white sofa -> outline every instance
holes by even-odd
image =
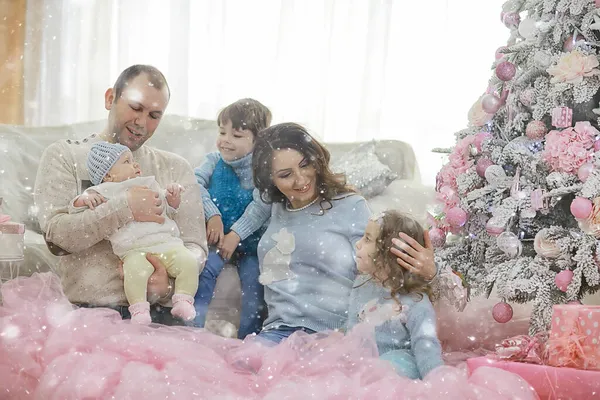
[[[61,139],[77,140],[88,135],[102,130],[105,120],[86,123],[54,127],[29,127],[0,125],[0,197],[4,198],[3,211],[12,216],[15,221],[24,222],[27,227],[25,241],[25,260],[19,271],[19,275],[29,275],[37,271],[41,272],[52,270],[58,259],[48,251],[39,230],[32,195],[38,164],[43,150],[52,143]],[[426,204],[433,198],[433,189],[420,184],[419,172],[413,149],[405,142],[389,140],[376,142],[376,153],[381,162],[389,166],[398,176],[397,180],[391,183],[384,192],[369,201],[374,213],[392,208],[410,212],[420,217],[424,217]],[[176,153],[187,159],[193,167],[198,166],[207,152],[214,151],[217,127],[214,121],[192,119],[175,116],[166,116],[153,136],[146,144]],[[218,281],[215,297],[209,310],[208,320],[225,320],[237,325],[239,320],[240,289],[236,269],[229,267],[224,270]],[[332,155],[332,161],[356,147],[358,143],[326,144]],[[8,271],[4,269],[2,279],[8,279]]]

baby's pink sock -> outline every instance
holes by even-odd
[[[196,315],[196,312],[194,306],[194,299],[192,296],[184,294],[176,294],[172,296],[173,307],[170,314],[185,321],[188,321],[194,319]]]
[[[147,302],[139,302],[129,306],[129,311],[131,315],[131,319],[133,323],[142,324],[151,324],[150,308],[150,304],[146,301]]]

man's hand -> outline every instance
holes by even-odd
[[[215,245],[220,248],[223,243],[224,232],[224,228],[222,220],[220,215],[215,215],[209,219],[207,223],[206,229],[207,233],[207,240],[209,245]]]
[[[127,192],[127,199],[128,205],[133,215],[134,220],[140,222],[155,222],[160,224],[164,223],[164,218],[162,215],[162,202],[159,197],[158,193],[151,190],[145,186],[131,187]]]
[[[239,244],[241,239],[239,235],[236,232],[232,231],[224,236],[223,243],[219,248],[221,257],[225,260],[229,260],[237,248]]]
[[[154,266],[154,273],[149,277],[147,289],[147,295],[149,303],[154,303],[160,299],[168,296],[171,290],[168,273],[160,258],[147,252],[146,259]],[[123,263],[121,260],[118,267],[119,276],[124,280]]]
[[[181,193],[185,190],[182,186],[176,183],[172,183],[167,186],[166,191],[166,199],[169,206],[175,209],[178,209],[181,202]]]
[[[87,206],[89,209],[93,210],[101,204],[106,202],[106,199],[102,195],[97,192],[92,190],[88,190],[81,195],[76,198],[73,205],[76,207],[82,207]]]

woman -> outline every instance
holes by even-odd
[[[277,343],[299,330],[309,333],[344,328],[347,318],[349,296],[356,274],[354,255],[355,244],[363,236],[370,214],[366,200],[347,185],[344,175],[333,173],[329,167],[330,153],[300,125],[293,123],[284,123],[262,130],[255,145],[253,160],[254,183],[264,201],[273,204],[271,222],[259,244],[258,253],[261,270],[260,281],[265,287],[265,298],[268,308],[268,315],[259,336]],[[399,265],[427,278],[433,278],[436,270],[430,243],[425,249],[409,237],[402,237],[398,244],[405,252],[397,252]]]

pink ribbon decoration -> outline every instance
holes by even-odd
[[[496,345],[496,354],[499,359],[537,364],[544,364],[544,345],[546,338],[544,334],[538,334],[534,336],[521,335],[511,338],[503,340],[500,345]]]

